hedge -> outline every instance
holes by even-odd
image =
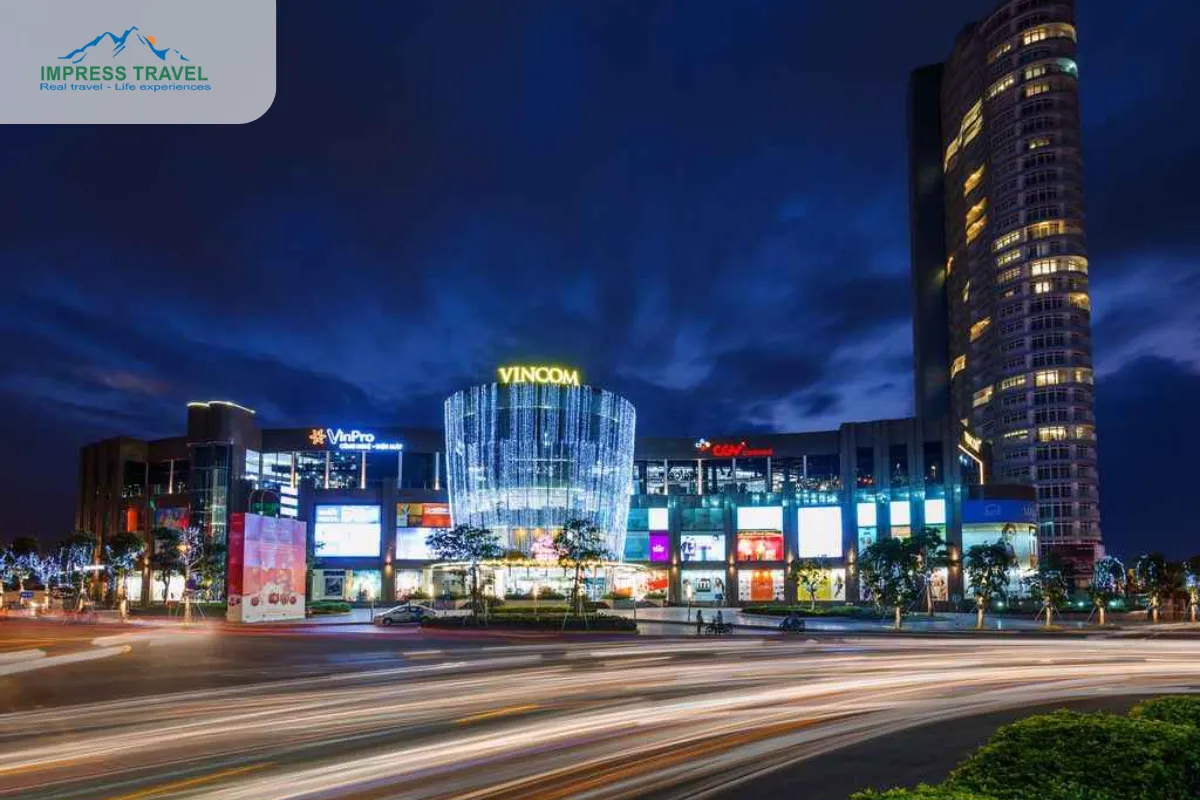
[[[1146,719],[1060,711],[1051,714],[1031,717],[999,729],[990,741],[955,769],[944,786],[953,790],[979,793],[1000,800],[1196,800],[1200,795],[1200,730]]]
[[[994,798],[977,793],[925,785],[924,784],[914,789],[895,789],[883,792],[869,790],[852,795],[851,800],[994,800]]]
[[[464,616],[450,617],[442,616],[423,618],[420,624],[425,627],[445,628],[529,629],[554,631],[564,629],[564,617],[561,612],[556,614],[507,613],[492,616],[485,622],[484,618]],[[598,614],[585,617],[571,615],[566,617],[565,629],[575,631],[626,632],[636,633],[638,627],[631,619]]]
[[[1170,696],[1155,698],[1135,706],[1130,712],[1129,716],[1136,719],[1152,720],[1191,727],[1200,729],[1200,695],[1185,695],[1183,696]]]
[[[778,603],[762,604],[745,606],[740,610],[746,614],[751,614],[773,616],[785,616],[794,613],[802,617],[878,617],[879,613],[872,607],[846,605],[824,606],[819,605],[813,610],[807,605],[790,605]]]
[[[308,610],[311,615],[324,615],[349,613],[351,609],[349,603],[338,601],[316,601],[309,604]]]

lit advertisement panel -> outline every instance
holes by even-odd
[[[737,558],[741,561],[783,561],[783,534],[775,531],[738,531],[737,536]]]
[[[177,531],[186,531],[189,523],[189,506],[182,507],[174,507],[156,508],[154,514],[154,527],[168,528]]]
[[[379,505],[317,505],[314,509],[314,535],[318,557],[376,557],[380,556],[381,534],[381,514]]]
[[[664,508],[649,508],[648,513],[649,529],[653,531],[669,531],[669,516],[668,509]]]
[[[737,526],[739,530],[767,530],[782,531],[782,507],[776,506],[774,507],[738,507],[737,512]]]
[[[820,507],[801,507],[798,512],[799,554],[800,558],[833,557],[842,557],[842,511],[840,506],[822,506]]]
[[[624,560],[629,561],[645,561],[649,560],[649,534],[644,531],[636,531],[630,530],[626,536],[624,554]]]
[[[876,527],[878,523],[878,508],[876,503],[872,502],[859,502],[856,507],[857,525],[861,527]]]
[[[724,571],[682,571],[681,576],[681,586],[684,598],[689,598],[689,588],[691,600],[701,602],[720,602],[724,600],[726,595],[725,576]]]
[[[450,509],[448,504],[440,503],[397,503],[396,510],[396,528],[423,528],[430,529],[451,527]]]
[[[653,533],[649,535],[649,560],[652,562],[668,562],[670,559],[670,549],[669,534]]]
[[[815,598],[810,598],[805,586],[797,586],[797,599],[803,601],[809,601],[813,599],[817,601],[845,601],[846,570],[841,568],[821,570],[820,581],[816,589]]]
[[[685,562],[694,561],[723,561],[726,555],[725,538],[723,534],[683,534],[680,538],[680,546],[681,560]]]
[[[738,572],[738,596],[741,601],[761,602],[780,601],[784,600],[784,570],[771,570],[743,569]]]
[[[305,618],[306,522],[285,518],[265,517],[253,514],[236,513],[231,515],[228,539],[228,598],[227,619],[234,622],[253,622],[301,619]]]
[[[967,523],[962,525],[962,543],[964,558],[972,546],[991,544],[999,541],[1003,542],[1016,565],[1010,572],[1009,593],[1015,595],[1023,593],[1022,580],[1036,571],[1038,566],[1037,526],[1026,522]],[[968,595],[972,594],[970,586],[967,590]]]
[[[911,508],[908,500],[901,500],[899,501],[891,501],[890,506],[890,524],[893,526],[911,526]]]
[[[427,546],[427,537],[435,530],[428,528],[401,528],[396,531],[396,551],[395,556],[397,560],[432,560],[436,557]]]
[[[928,525],[946,525],[946,504],[945,499],[939,498],[933,498],[924,500],[924,505],[925,523]]]

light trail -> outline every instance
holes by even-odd
[[[353,797],[428,798],[566,798],[703,797],[788,764],[915,726],[1015,707],[1095,697],[1200,690],[1200,641],[1107,639],[984,639],[877,637],[827,642],[760,639],[550,643],[400,654],[387,668],[8,714],[0,718],[0,742],[7,757],[0,769],[0,797],[53,798],[187,797],[238,800]]]

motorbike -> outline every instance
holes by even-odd
[[[797,617],[788,617],[781,621],[779,628],[783,633],[800,632],[804,632],[806,628],[805,620]]]

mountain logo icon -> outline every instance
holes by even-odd
[[[169,64],[185,64],[190,62],[179,50],[172,48],[157,48],[156,37],[144,34],[136,27],[131,27],[119,36],[111,32],[106,31],[89,42],[65,55],[58,57],[60,61],[66,60],[73,64],[136,63],[155,63],[150,59]]]

